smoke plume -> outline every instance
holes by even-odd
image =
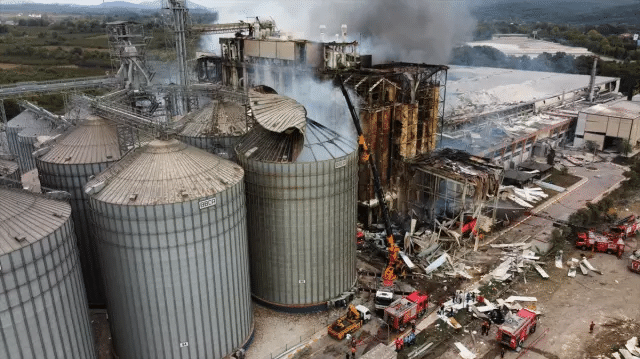
[[[453,47],[471,39],[475,21],[470,14],[468,2],[462,0],[436,1],[398,0],[394,1],[382,0],[344,2],[346,1],[333,1],[323,2],[313,10],[310,18],[316,23],[314,30],[318,34],[318,25],[326,24],[328,33],[339,33],[341,24],[348,24],[350,39],[362,41],[363,47],[361,53],[372,53],[374,62],[399,61],[437,63],[448,63]]]
[[[362,45],[359,53],[372,53],[374,62],[399,61],[427,63],[447,63],[450,59],[452,48],[471,40],[475,22],[470,12],[471,0],[442,0],[438,1],[416,0],[312,0],[308,1],[290,0],[261,2],[238,1],[225,5],[218,5],[219,23],[246,21],[257,16],[274,19],[280,30],[291,33],[304,33],[304,37],[311,40],[321,40],[319,26],[326,25],[326,41],[335,41],[335,35],[341,33],[341,25],[345,23],[348,27],[348,41],[359,41]],[[203,47],[209,49],[218,48],[216,36],[211,36],[203,42]]]

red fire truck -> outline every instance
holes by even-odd
[[[398,331],[404,331],[408,323],[409,323],[419,317],[422,317],[427,310],[429,297],[428,294],[422,294],[416,291],[406,297],[396,300],[387,307],[384,312],[384,321],[389,324],[390,327]]]
[[[504,323],[499,326],[496,338],[498,342],[509,347],[510,348],[515,349],[522,346],[522,344],[527,337],[535,332],[537,321],[537,314],[527,308],[523,308],[518,311],[516,315],[512,315],[506,318]]]
[[[629,258],[629,269],[632,271],[640,274],[640,250],[637,250],[631,254]]]
[[[616,223],[615,226],[616,231],[626,236],[630,236],[634,235],[640,231],[640,224],[635,214],[633,214],[624,218]]]
[[[593,250],[597,252],[616,253],[620,254],[624,252],[625,244],[621,234],[607,233],[600,233],[593,231],[589,231],[577,234],[576,247],[580,248],[583,250]]]

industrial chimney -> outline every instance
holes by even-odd
[[[342,24],[341,26],[343,42],[346,42],[347,40],[347,26],[346,24]]]
[[[325,33],[326,27],[325,25],[321,25],[319,26],[321,37],[321,41],[324,42],[325,42]]]

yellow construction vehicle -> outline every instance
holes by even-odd
[[[371,318],[371,314],[367,308],[361,305],[356,306],[352,305],[349,305],[348,310],[346,314],[338,318],[335,322],[328,326],[328,334],[332,337],[338,340],[342,340],[348,334],[353,333],[362,327],[363,324]]]

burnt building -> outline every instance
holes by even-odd
[[[339,77],[349,89],[357,95],[356,105],[367,141],[381,174],[381,179],[388,199],[397,198],[397,186],[403,186],[396,173],[403,161],[429,153],[437,147],[439,126],[443,118],[447,66],[409,63],[392,63],[372,65],[372,56],[359,54],[357,41],[346,41],[346,27],[343,27],[343,37],[332,42],[315,42],[281,34],[275,30],[275,24],[270,21],[256,21],[250,28],[249,35],[240,35],[220,39],[221,56],[203,54],[198,57],[196,67],[200,81],[217,83],[245,91],[257,85],[267,85],[285,94],[299,82],[311,79],[321,81],[336,81]],[[368,223],[374,221],[378,202],[375,198],[372,177],[366,161],[360,161],[358,199],[360,206],[360,219]],[[390,205],[397,209],[397,205],[393,200]]]

